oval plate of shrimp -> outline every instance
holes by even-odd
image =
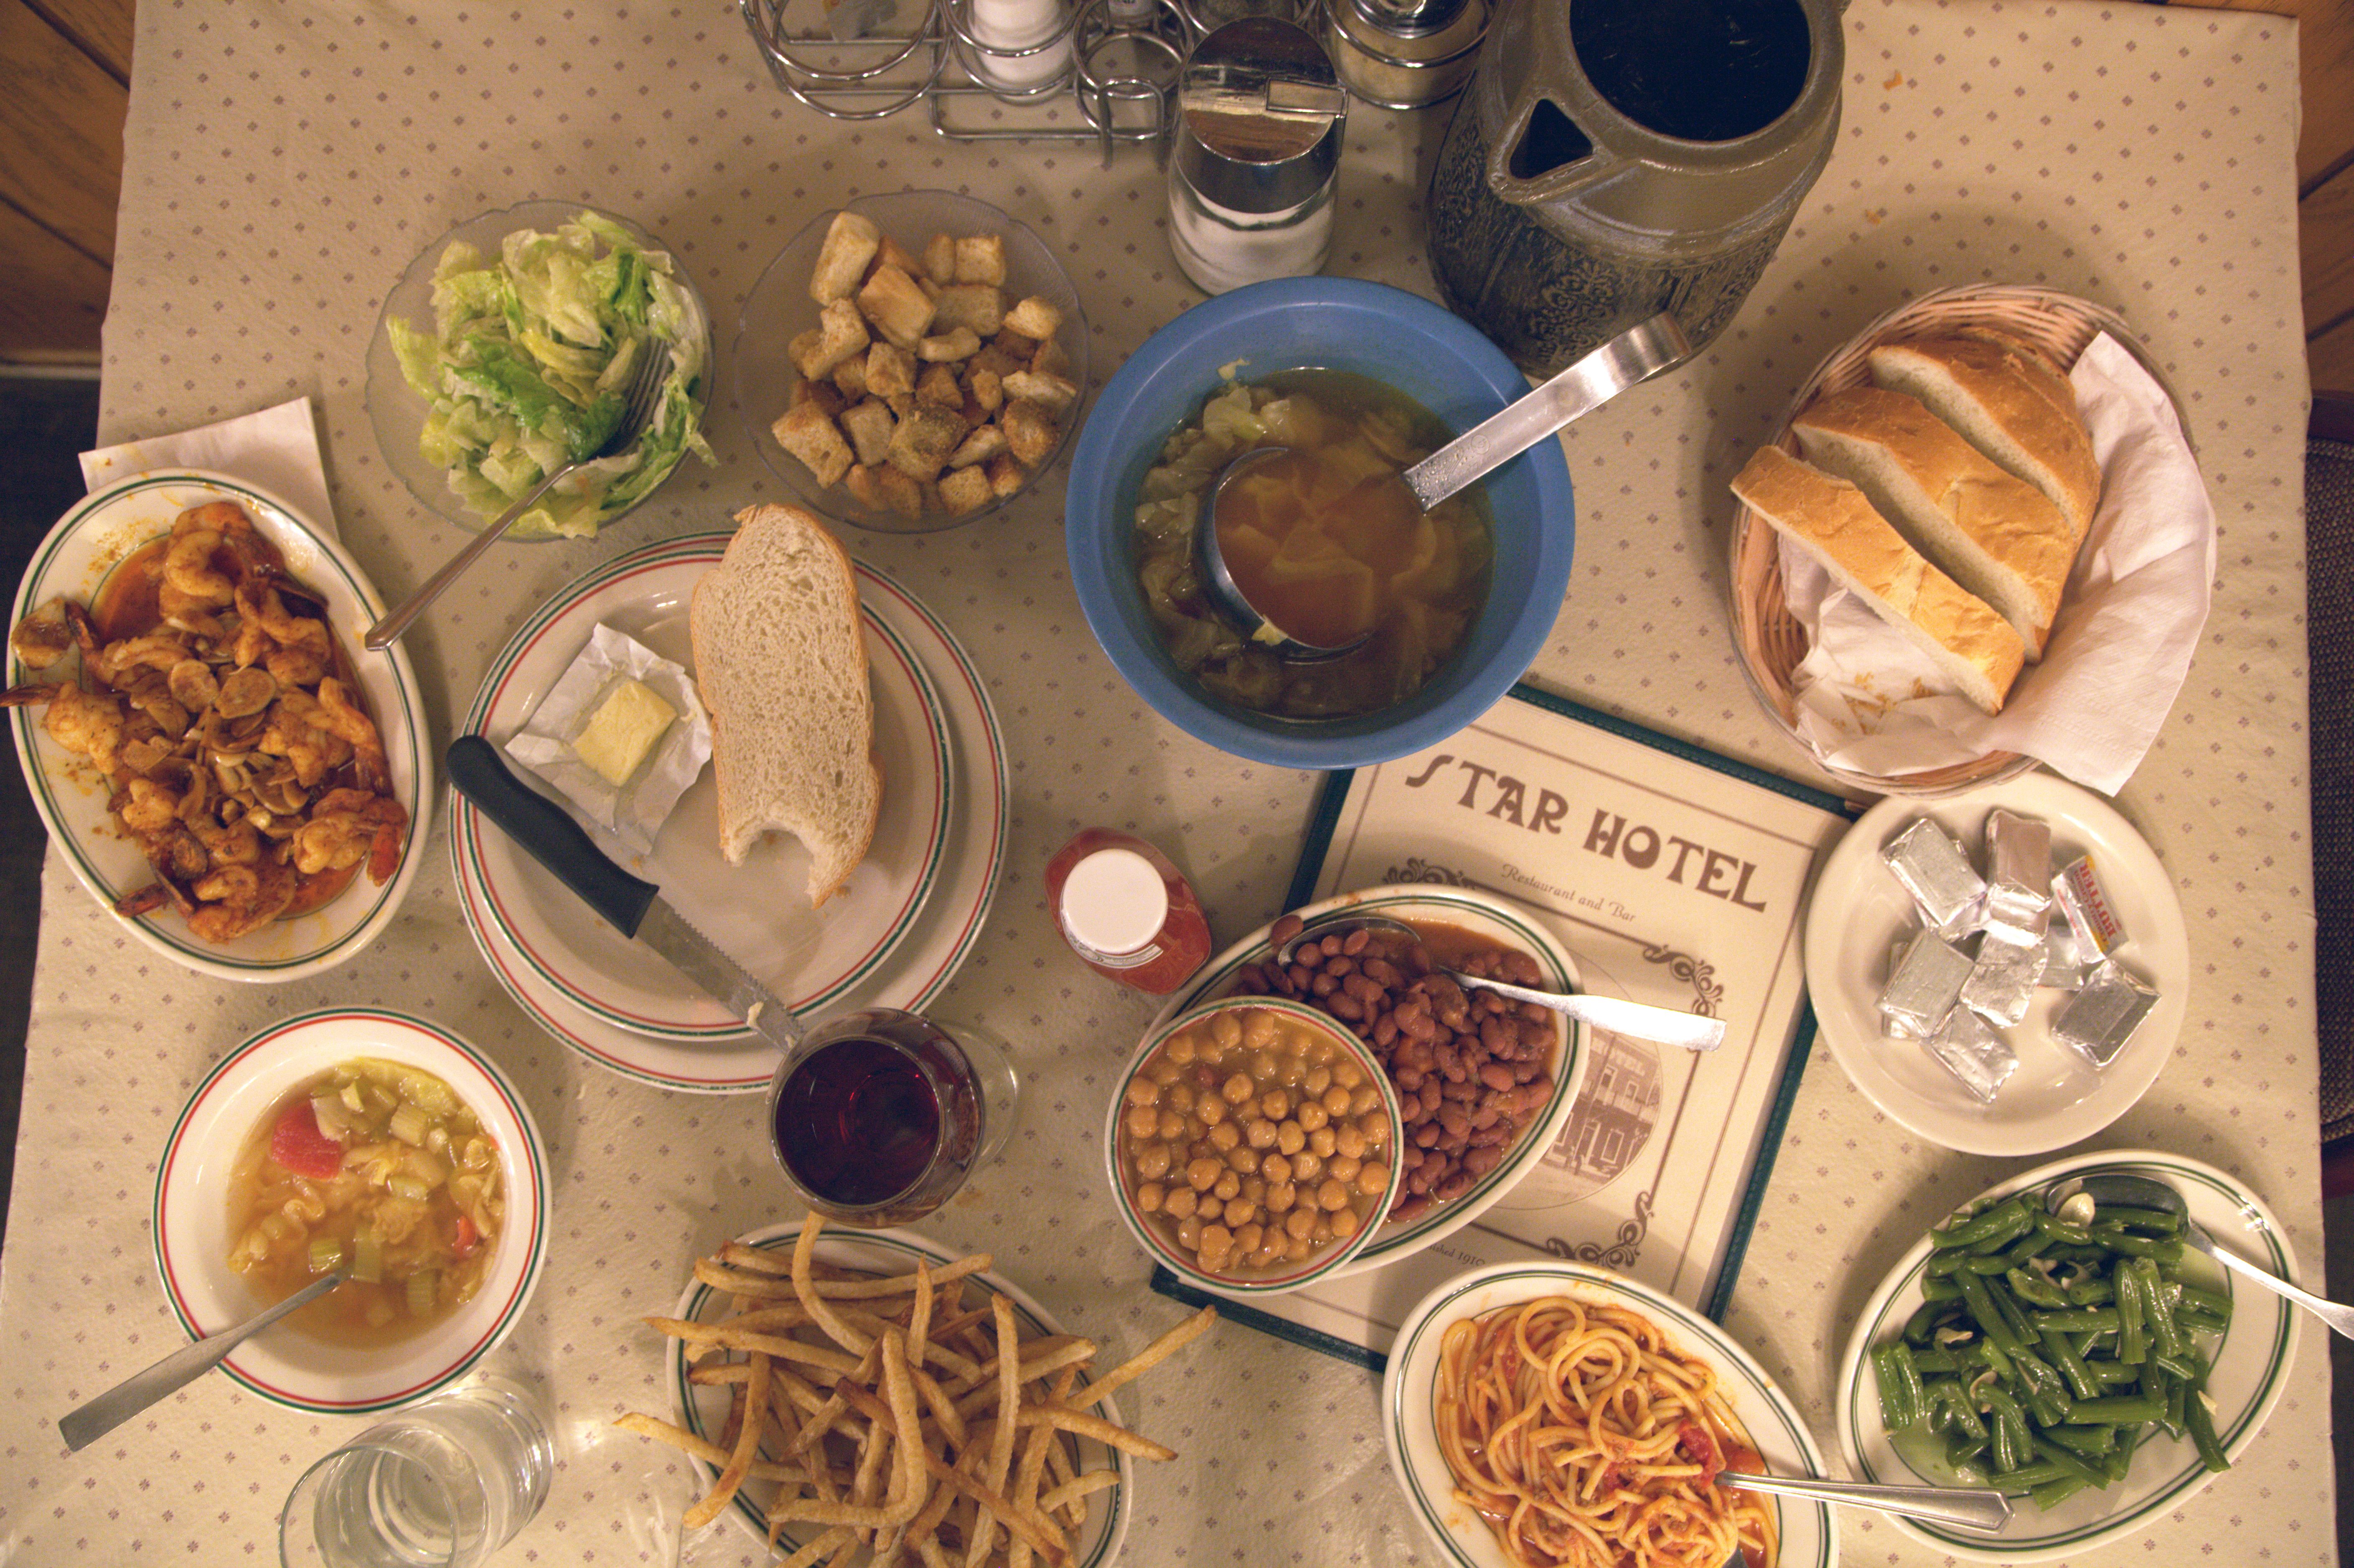
[[[13,605],[6,703],[28,786],[50,835],[82,884],[146,944],[190,969],[234,980],[280,981],[318,972],[351,958],[392,919],[413,877],[429,823],[429,772],[419,691],[404,652],[365,652],[361,634],[383,612],[381,600],[349,556],[318,527],[269,492],[218,473],[185,470],[141,473],[92,494],[58,522],[34,556]]]

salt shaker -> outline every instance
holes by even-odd
[[[1197,285],[1214,295],[1255,281],[1319,272],[1329,255],[1347,100],[1321,43],[1299,26],[1269,17],[1250,17],[1220,26],[1200,41],[1188,58],[1179,82],[1174,143],[1168,177],[1171,245],[1179,265]]]
[[[1354,97],[1384,108],[1416,110],[1442,101],[1458,91],[1471,75],[1489,21],[1489,0],[1325,0],[1326,37],[1339,77]]]
[[[1072,18],[1060,0],[969,0],[969,7],[959,16],[971,48],[963,55],[967,67],[981,83],[1001,95],[1023,100],[1043,92],[1068,74],[1072,58]]]

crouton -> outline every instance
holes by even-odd
[[[993,493],[1001,498],[1010,497],[1019,492],[1027,482],[1027,472],[1022,464],[1009,452],[989,460],[985,470]]]
[[[911,352],[933,323],[934,305],[905,270],[887,266],[877,269],[857,293],[858,307],[880,336]]]
[[[923,360],[938,364],[950,364],[968,359],[979,350],[981,342],[970,327],[959,326],[945,334],[926,337],[917,344],[917,355]]]
[[[854,354],[834,367],[831,376],[832,383],[848,403],[866,396],[866,355]]]
[[[898,420],[886,405],[874,398],[868,398],[843,411],[836,420],[854,448],[859,465],[871,466],[883,462]]]
[[[1004,243],[1002,236],[991,234],[958,238],[954,242],[954,281],[962,284],[987,284],[994,287],[1003,285],[1007,277]]]
[[[912,413],[900,420],[889,442],[885,459],[891,467],[917,480],[932,480],[965,437],[966,428],[960,416],[952,410],[919,403]]]
[[[930,365],[925,368],[917,384],[916,397],[918,404],[960,410],[965,402],[965,396],[953,370],[946,365]]]
[[[913,353],[887,341],[877,341],[871,346],[866,359],[865,385],[868,394],[886,398],[894,395],[912,392],[915,384],[916,362]]]
[[[882,238],[881,244],[876,255],[875,265],[891,265],[912,276],[919,276],[924,265],[917,257],[912,255],[894,238],[886,233]]]
[[[1005,400],[1001,376],[991,370],[975,366],[968,369],[965,381],[969,400],[989,413],[993,413],[1002,407]]]
[[[963,515],[997,499],[984,470],[969,467],[951,472],[939,482],[938,493],[943,507],[953,515]]]
[[[980,338],[990,338],[998,333],[1002,323],[1003,301],[1002,291],[993,284],[959,283],[941,288],[936,304],[934,321],[942,330],[961,326],[970,328]]]
[[[822,245],[809,286],[810,297],[822,305],[850,297],[859,285],[882,241],[880,228],[869,219],[847,210],[835,214]]]
[[[909,519],[919,519],[924,513],[926,499],[923,487],[917,480],[895,466],[886,465],[875,471],[876,482],[889,509]]]
[[[858,504],[871,511],[881,511],[887,505],[878,477],[878,469],[874,465],[854,464],[846,473],[843,482],[848,493]]]
[[[935,234],[927,243],[922,258],[923,265],[922,275],[932,283],[944,286],[956,281],[956,242],[947,234]]]
[[[811,343],[809,333],[793,339],[795,366],[810,381],[826,378],[834,367],[851,355],[865,349],[870,340],[865,323],[854,305],[846,299],[831,302],[822,308],[816,340]]]
[[[802,462],[822,486],[830,486],[843,479],[854,461],[853,450],[833,421],[813,403],[803,403],[790,410],[771,426],[771,433],[781,446]]]
[[[837,415],[844,405],[837,388],[829,381],[811,381],[797,379],[788,408],[797,408],[806,404],[815,406],[827,417]]]
[[[1024,298],[1005,313],[1002,323],[1006,327],[1041,343],[1055,337],[1061,324],[1062,312],[1046,301],[1035,295]]]
[[[1025,467],[1034,467],[1051,454],[1060,438],[1060,429],[1051,410],[1034,401],[1017,399],[1009,404],[1001,419],[1013,455]]]
[[[1066,377],[1025,370],[1003,376],[1003,389],[1008,397],[1019,401],[1025,400],[1042,405],[1052,413],[1059,414],[1077,397],[1078,387]]]

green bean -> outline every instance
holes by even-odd
[[[1914,1347],[1913,1357],[1916,1367],[1925,1377],[1934,1374],[1951,1374],[1962,1371],[1967,1363],[1964,1357],[1955,1349]]]
[[[2090,1225],[2064,1221],[2047,1211],[2038,1215],[2035,1222],[2037,1232],[2052,1243],[2082,1246],[2088,1245],[2092,1240]]]
[[[1927,1386],[1926,1395],[1933,1409],[1941,1405],[1946,1409],[1952,1427],[1965,1437],[1983,1446],[1989,1441],[1988,1430],[1959,1380],[1948,1377],[1935,1380]]]
[[[2084,1483],[2074,1477],[2062,1476],[2055,1479],[2030,1489],[2029,1495],[2040,1509],[2048,1510],[2056,1506],[2084,1489]]]
[[[1900,1431],[1914,1425],[1924,1414],[1922,1380],[1909,1347],[1900,1340],[1879,1346],[1872,1352],[1878,1382],[1882,1420],[1890,1431]]]
[[[2178,1356],[2160,1351],[2153,1350],[2147,1364],[2159,1370],[2174,1380],[2203,1386],[2209,1368],[2206,1359],[2196,1348],[2186,1344],[2182,1353]]]
[[[2033,1453],[2038,1460],[2053,1465],[2064,1474],[2074,1477],[2087,1485],[2105,1487],[2110,1483],[2105,1467],[2090,1462],[2068,1447],[2039,1435],[2032,1439]]]
[[[2120,1267],[2113,1278],[2117,1291],[2117,1307],[2120,1321],[2116,1359],[2122,1362],[2137,1365],[2146,1359],[2147,1351],[2146,1309],[2137,1276],[2127,1267]]]
[[[2137,1277],[2143,1298],[2144,1310],[2148,1319],[2153,1342],[2161,1352],[2179,1358],[2187,1347],[2170,1308],[2161,1294],[2158,1263],[2146,1256],[2138,1256],[2119,1266],[2130,1269]]]
[[[2063,1293],[2072,1306],[2081,1308],[2110,1305],[2116,1299],[2114,1285],[2106,1278],[2092,1277],[2074,1282],[2063,1287]]]
[[[2182,1284],[2177,1309],[2178,1321],[2183,1312],[2193,1310],[2218,1319],[2218,1330],[2227,1326],[2233,1311],[2231,1297]]]
[[[2118,1308],[2074,1308],[2031,1314],[2028,1320],[2030,1326],[2039,1331],[2100,1332],[2116,1330],[2121,1327]]]
[[[2094,1456],[2106,1454],[2115,1446],[2117,1428],[2112,1426],[2067,1424],[2047,1429],[2041,1435],[2043,1438],[2061,1445],[2081,1455]]]
[[[2096,1361],[2088,1361],[2086,1364],[2095,1380],[2105,1385],[2116,1384],[2133,1384],[2138,1382],[2139,1369],[2135,1365],[2116,1361],[2105,1359]]]
[[[2165,1414],[2162,1399],[2144,1393],[2110,1395],[2096,1399],[2074,1402],[2072,1417],[2075,1423],[2090,1425],[2133,1425],[2159,1419]]]
[[[1948,1437],[1945,1450],[1946,1462],[1957,1480],[1965,1485],[1986,1486],[1992,1483],[1988,1465],[1990,1439],[1971,1440],[1966,1437]]]
[[[2022,1267],[2011,1267],[2004,1273],[2003,1279],[2016,1297],[2028,1305],[2051,1309],[2062,1309],[2072,1306],[2065,1293],[2054,1283]]]
[[[1942,1305],[1958,1301],[1961,1292],[1949,1280],[1942,1277],[1930,1277],[1924,1278],[1921,1287],[1925,1303]]]
[[[2019,1348],[2020,1342],[2018,1335],[1995,1306],[1986,1281],[1974,1274],[1963,1272],[1951,1277],[1953,1282],[1959,1287],[1966,1308],[1990,1343],[2006,1353]]]
[[[1970,1217],[1957,1221],[1942,1229],[1933,1229],[1929,1234],[1934,1248],[1977,1247],[1989,1241],[1998,1248],[2006,1245],[2035,1223],[2027,1194],[2017,1194]]]
[[[2031,1229],[2027,1234],[2006,1248],[2000,1255],[2007,1267],[2023,1267],[2025,1264],[2038,1256],[2051,1242],[2039,1229]]]
[[[2184,1421],[2202,1462],[2210,1471],[2220,1472],[2229,1468],[2230,1462],[2218,1436],[2202,1391],[2194,1389],[2188,1392],[2183,1409]]]
[[[2000,1386],[1985,1385],[1976,1392],[1981,1404],[1990,1416],[1992,1461],[1999,1475],[2017,1470],[2032,1457],[2031,1436],[2024,1413],[2018,1401]]]
[[[1997,1489],[2008,1494],[2031,1493],[2034,1489],[2073,1478],[2054,1465],[2036,1461],[2020,1467],[2010,1472],[1998,1475],[1993,1483]]]
[[[2106,1229],[2097,1224],[2094,1228],[2094,1241],[2114,1252],[2173,1266],[2180,1264],[2185,1245],[2179,1238],[2154,1239],[2137,1235],[2120,1229]]]
[[[2141,1425],[2119,1426],[2117,1446],[2103,1458],[2104,1468],[2112,1481],[2122,1481],[2128,1471],[2134,1453],[2138,1445],[2142,1429]]]
[[[2164,1394],[2165,1411],[2158,1420],[2169,1436],[2179,1440],[2184,1435],[2186,1428],[2187,1402],[2191,1385],[2189,1382],[2177,1378],[2167,1381]]]
[[[1909,1342],[1918,1346],[1930,1343],[1935,1330],[1949,1314],[1942,1303],[1925,1301],[1907,1319],[1903,1336]]]
[[[2089,1399],[2099,1396],[2101,1389],[2080,1354],[2065,1335],[2055,1330],[2044,1329],[2041,1337],[2046,1351],[2075,1398]]]

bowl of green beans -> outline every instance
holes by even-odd
[[[2296,1279],[2296,1257],[2271,1211],[2226,1173],[2196,1161],[2153,1151],[2105,1151],[2050,1164],[2004,1182],[1958,1209],[1907,1252],[1867,1302],[1848,1344],[1838,1381],[1837,1436],[1858,1478],[1888,1484],[1997,1488],[2014,1499],[2012,1520],[1994,1535],[1899,1518],[1896,1527],[1961,1559],[1999,1563],[2045,1561],[2147,1531],[2193,1496],[2254,1439],[2284,1389],[2297,1332],[2296,1310],[2267,1292],[2241,1288],[2190,1239],[2192,1225],[2285,1279]],[[2084,1177],[2114,1171],[2155,1179],[2181,1193],[2184,1212],[2095,1202],[2081,1196],[2054,1209],[2052,1193]]]

